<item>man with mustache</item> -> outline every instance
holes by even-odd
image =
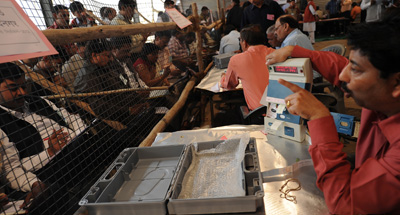
[[[24,72],[16,65],[12,63],[4,63],[0,65],[0,139],[3,143],[2,148],[4,150],[3,163],[4,161],[3,171],[4,177],[7,181],[9,187],[18,191],[27,192],[35,191],[39,187],[43,186],[38,174],[50,161],[69,141],[80,133],[85,127],[83,122],[79,116],[70,114],[63,108],[59,108],[49,101],[37,97],[27,96],[25,89],[26,83]]]
[[[353,97],[356,103],[362,107],[361,124],[356,151],[355,169],[351,170],[350,164],[346,159],[346,154],[342,152],[343,145],[339,141],[334,121],[328,109],[309,92],[283,80],[278,81],[295,93],[284,98],[289,112],[307,119],[312,143],[309,149],[317,176],[317,185],[324,193],[326,203],[331,213],[336,214],[399,214],[400,209],[400,151],[400,70],[396,64],[400,57],[400,24],[400,11],[398,11],[386,15],[382,21],[358,25],[349,30],[348,43],[351,47],[349,59],[330,52],[311,51],[297,46],[288,46],[274,52],[266,57],[268,65],[283,61],[288,57],[305,57],[311,59],[314,69],[319,72],[329,81],[337,86],[342,86],[347,97]]]

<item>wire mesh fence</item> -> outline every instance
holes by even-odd
[[[34,59],[23,59],[19,61],[0,64],[0,132],[2,165],[1,178],[1,214],[5,214],[9,211],[27,211],[33,214],[73,214],[78,208],[78,202],[90,187],[124,148],[138,146],[151,130],[175,103],[185,83],[196,69],[191,59],[196,52],[188,46],[195,41],[193,33],[188,34],[177,30],[166,30],[125,36],[116,36],[105,38],[91,38],[86,41],[68,41],[63,45],[55,45],[58,54]],[[137,4],[132,0],[123,0],[108,4],[87,0],[71,2],[62,0],[32,1],[18,0],[19,4],[35,24],[41,29],[64,29],[90,27],[98,25],[126,25],[144,21],[134,9],[148,8],[149,12],[143,9],[143,13],[150,14],[157,12],[152,2]]]

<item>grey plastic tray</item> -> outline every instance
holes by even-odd
[[[243,165],[243,171],[245,180],[243,184],[246,191],[246,196],[238,197],[216,198],[192,199],[177,199],[182,189],[182,182],[186,172],[190,165],[192,160],[191,148],[187,146],[187,152],[185,152],[185,156],[181,163],[172,187],[172,193],[168,203],[168,212],[171,214],[205,214],[228,213],[254,212],[263,205],[263,199],[264,195],[262,182],[262,178],[258,161],[255,139],[252,138],[246,149]],[[223,141],[214,141],[212,142],[208,142],[198,143],[198,151],[214,148]]]
[[[168,199],[167,193],[180,159],[185,147],[184,145],[175,145],[173,146],[147,147],[145,148],[129,148],[124,150],[84,197],[80,201],[79,205],[84,206],[88,209],[89,214],[107,215],[112,214],[117,214],[121,215],[128,214],[135,214],[139,215],[146,214],[165,214],[167,213],[165,200]]]
[[[163,146],[140,148],[129,148],[124,150],[82,199],[79,203],[80,206],[84,206],[88,210],[89,214],[104,215],[114,214],[123,215],[128,214],[132,215],[152,214],[156,215],[163,214],[202,214],[225,213],[253,212],[263,205],[263,193],[262,179],[259,167],[255,139],[252,138],[246,149],[244,161],[242,164],[243,169],[244,181],[243,185],[246,191],[246,196],[240,197],[215,198],[199,199],[177,199],[181,190],[182,180],[192,160],[191,148],[184,145]],[[208,142],[198,143],[198,150],[202,150],[214,148],[223,141]]]

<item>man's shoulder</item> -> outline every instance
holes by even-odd
[[[229,39],[230,38],[229,34],[224,36],[221,38],[221,44],[222,44],[226,43]]]
[[[121,16],[117,15],[114,19],[111,20],[110,25],[123,25],[130,24],[128,23],[124,20],[123,20]]]
[[[247,6],[243,11],[243,15],[247,15],[251,14],[251,10],[253,9],[254,5],[250,4],[252,5]]]

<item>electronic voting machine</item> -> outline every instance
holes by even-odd
[[[287,60],[284,62],[271,65],[268,67],[269,71],[269,84],[265,91],[260,104],[267,106],[267,112],[264,121],[265,132],[293,140],[301,142],[305,139],[305,126],[300,116],[290,114],[286,108],[285,97],[294,93],[286,87],[278,83],[278,79],[283,79],[299,86],[307,90],[311,91],[313,76],[313,72],[310,60],[309,58],[293,58]]]

